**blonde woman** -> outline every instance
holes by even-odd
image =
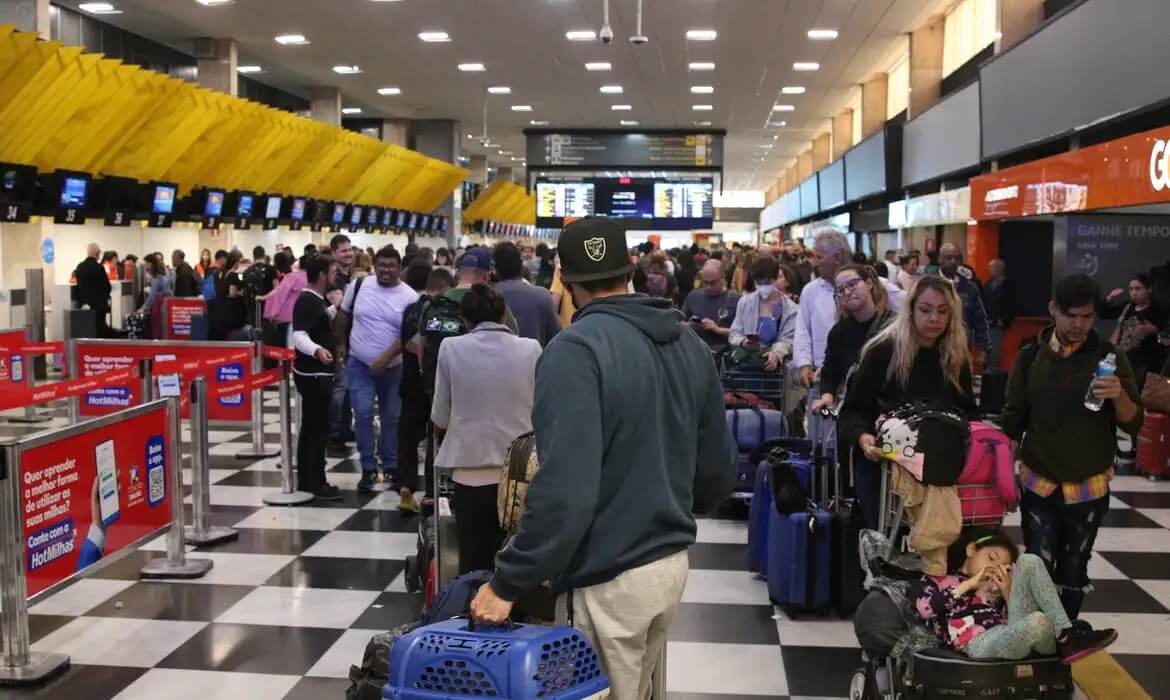
[[[926,275],[915,282],[894,321],[864,345],[859,366],[841,410],[839,429],[845,444],[855,444],[866,458],[875,462],[892,457],[878,442],[875,425],[881,413],[916,402],[974,417],[976,410],[971,384],[971,359],[962,320],[962,308],[952,282],[936,275]],[[960,535],[961,513],[953,478],[941,478],[942,484],[934,475],[956,476],[962,467],[964,451],[961,444],[951,451],[927,454],[928,468],[921,482],[901,467],[892,467],[892,485],[907,501],[907,510],[914,522],[909,543],[923,555],[924,572],[935,576],[946,574],[946,547]]]

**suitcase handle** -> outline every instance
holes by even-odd
[[[506,620],[504,624],[477,624],[474,617],[470,615],[460,617],[465,617],[468,621],[468,630],[472,632],[478,631],[477,628],[486,628],[490,629],[505,628],[510,632],[515,630],[515,624],[510,617]]]

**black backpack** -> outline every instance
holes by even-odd
[[[243,276],[243,280],[249,293],[253,298],[257,296],[264,296],[270,293],[274,287],[274,276],[271,266],[263,262],[257,262],[250,266]]]
[[[461,315],[459,303],[444,294],[430,300],[423,311],[419,324],[419,330],[423,337],[423,353],[420,362],[424,387],[428,394],[433,394],[434,390],[438,354],[441,343],[447,338],[463,335],[467,332],[467,327]]]

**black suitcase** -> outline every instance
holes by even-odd
[[[865,527],[865,520],[856,501],[851,500],[847,504],[838,499],[834,503],[831,528],[834,535],[832,542],[832,578],[831,601],[832,607],[844,618],[850,616],[857,608],[865,594],[864,585],[865,575],[860,563],[859,550],[860,533]]]
[[[981,413],[985,416],[998,416],[1002,414],[1006,393],[1007,384],[1009,376],[1007,372],[999,369],[990,369],[981,374],[979,408]]]
[[[1034,657],[1018,661],[1002,660],[975,660],[955,652],[939,649],[927,649],[915,653],[912,668],[905,677],[906,693],[904,697],[914,700],[953,700],[957,698],[1010,698],[1014,700],[1065,700],[1073,696],[1074,688],[1070,666],[1063,665],[1058,657]]]

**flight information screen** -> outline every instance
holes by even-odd
[[[595,210],[595,185],[591,182],[541,182],[536,185],[537,207],[537,218],[547,218],[584,217],[592,215]]]
[[[690,183],[676,182],[657,182],[654,187],[655,192],[654,197],[655,203],[654,214],[655,218],[669,219],[708,219],[713,217],[713,207],[712,202],[713,184],[709,182]]]

